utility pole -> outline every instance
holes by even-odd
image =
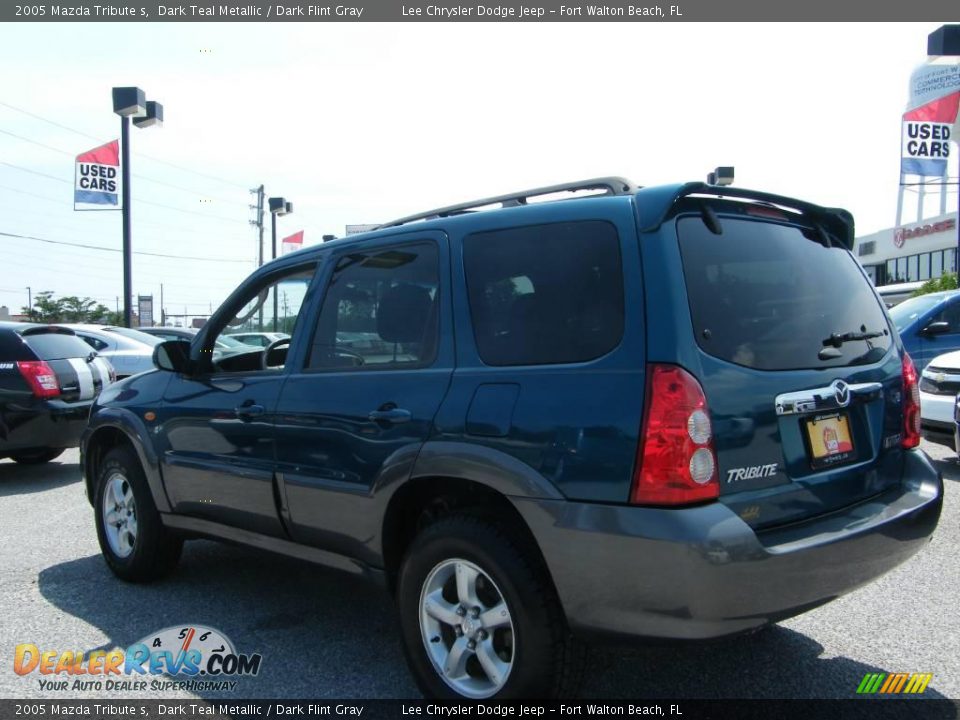
[[[28,305],[27,307],[28,311],[27,316],[28,314],[28,319],[32,320],[33,316],[32,299],[32,290],[30,286],[25,286],[28,291]]]
[[[164,287],[162,282],[160,285],[160,312],[161,326],[166,326],[165,318],[164,301]]]

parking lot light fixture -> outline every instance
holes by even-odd
[[[277,255],[277,223],[276,219],[278,215],[284,215],[293,213],[293,204],[282,197],[272,197],[268,199],[268,207],[271,214],[272,259],[276,259]],[[277,313],[278,315],[278,298],[274,289],[273,314],[273,331],[276,332],[278,328]]]
[[[130,165],[129,128],[131,116],[134,120],[134,125],[141,128],[163,125],[163,105],[154,101],[147,101],[144,91],[137,87],[114,87],[112,90],[113,112],[121,117],[121,159],[123,262],[123,286],[124,290],[123,323],[125,327],[132,327],[132,254]]]

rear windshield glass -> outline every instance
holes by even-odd
[[[920,317],[925,315],[937,305],[944,301],[944,296],[938,295],[925,295],[906,300],[890,309],[889,313],[899,333],[901,332],[913,323]]]
[[[50,360],[87,357],[93,352],[90,346],[77,336],[70,334],[51,332],[24,335],[24,340],[40,360]]]
[[[710,355],[744,366],[765,370],[778,370],[829,367],[869,363],[881,359],[891,345],[891,334],[882,307],[852,255],[842,247],[825,247],[814,233],[792,226],[761,221],[722,218],[722,235],[714,235],[699,217],[688,217],[678,221],[678,234],[696,341]]]

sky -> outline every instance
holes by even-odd
[[[0,302],[16,314],[27,301],[27,289],[91,297],[114,309],[123,290],[120,212],[73,212],[74,156],[119,136],[119,118],[112,113],[111,87],[136,85],[165,107],[163,128],[131,129],[133,251],[133,264],[134,294],[154,295],[157,316],[162,283],[167,314],[207,315],[256,267],[257,241],[249,190],[259,185],[293,203],[294,213],[278,219],[278,238],[304,229],[306,247],[355,223],[375,223],[464,200],[595,176],[622,175],[643,186],[702,179],[717,165],[735,165],[737,186],[766,190],[853,211],[860,235],[895,225],[899,169],[900,117],[905,109],[910,71],[925,59],[927,35],[941,24],[657,24],[627,23],[432,23],[16,24],[0,31],[0,233],[111,248],[112,252],[0,235]],[[270,256],[269,216],[265,217],[265,255]]]

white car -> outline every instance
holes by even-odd
[[[132,329],[103,325],[59,323],[59,325],[70,328],[82,339],[102,356],[107,358],[116,370],[117,378],[122,379],[154,368],[152,357],[154,346],[163,340]]]
[[[921,402],[921,427],[923,437],[933,442],[956,448],[955,431],[955,408],[957,395],[960,391],[960,351],[954,351],[934,357],[922,371],[919,385]]]

